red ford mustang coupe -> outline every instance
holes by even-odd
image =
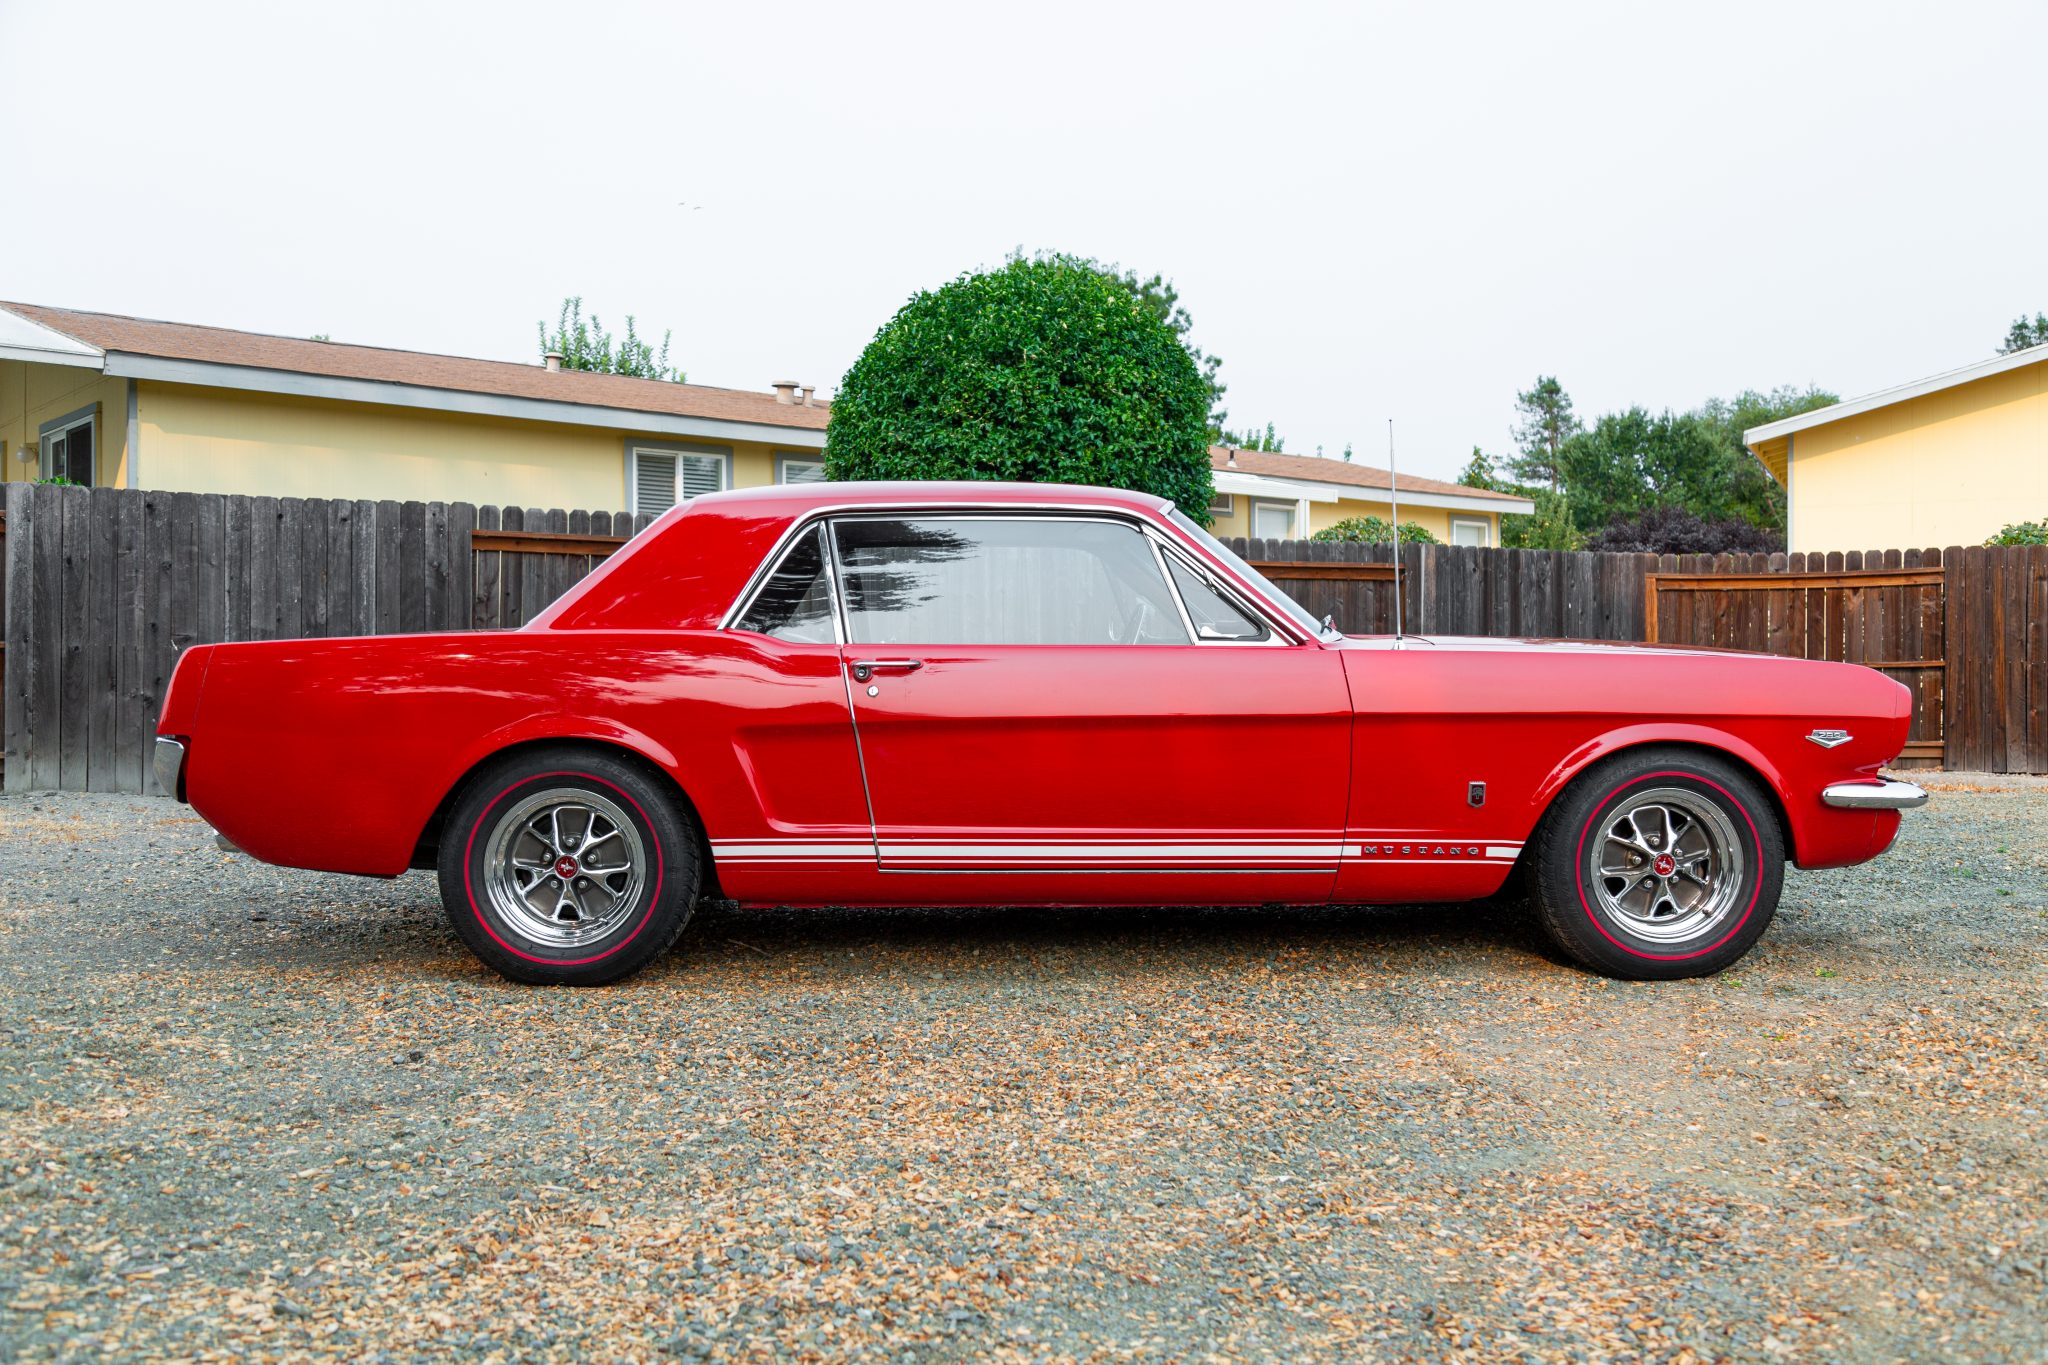
[[[595,984],[625,976],[673,945],[700,895],[758,904],[884,905],[1457,902],[1493,894],[1515,873],[1560,950],[1592,970],[1633,979],[1706,975],[1740,959],[1772,920],[1787,859],[1812,869],[1878,856],[1922,791],[1878,775],[1907,737],[1908,690],[1863,667],[1686,649],[1476,638],[1346,636],[1311,616],[1162,498],[1086,487],[933,483],[808,485],[707,495],[671,511],[523,630],[197,646],[180,659],[159,723],[158,778],[247,854],[279,865],[378,876],[435,867],[452,926],[486,964],[521,982]]]

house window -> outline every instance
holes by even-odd
[[[41,478],[63,478],[82,486],[94,486],[97,447],[98,406],[94,405],[41,425],[39,429],[38,449],[41,455]]]
[[[1485,519],[1453,517],[1450,526],[1450,544],[1457,546],[1487,547],[1492,543],[1490,523]]]
[[[1251,505],[1251,535],[1258,538],[1277,539],[1292,539],[1296,533],[1296,505],[1291,503],[1254,500]]]
[[[822,461],[798,457],[779,456],[777,462],[777,482],[783,484],[796,484],[822,482],[826,480]]]
[[[1209,513],[1212,518],[1228,518],[1234,515],[1234,499],[1231,494],[1218,492],[1214,494],[1208,508]]]
[[[658,514],[679,502],[730,487],[730,452],[714,448],[635,444],[627,447],[627,477],[630,511],[636,514]]]

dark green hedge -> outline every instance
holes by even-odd
[[[1077,259],[1051,256],[1010,261],[1000,269],[964,276],[913,298],[881,329],[843,380],[831,405],[825,471],[833,479],[1002,480],[1088,484],[1147,491],[1171,498],[1188,514],[1206,523],[1211,491],[1207,430],[1209,391],[1192,357],[1169,326],[1139,302],[1125,283]]]

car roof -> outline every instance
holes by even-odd
[[[1156,512],[1171,505],[1171,500],[1156,494],[1087,485],[985,481],[934,481],[835,481],[737,489],[693,498],[684,508],[684,514],[700,509],[743,514],[744,504],[760,504],[763,515],[801,515],[819,508],[853,506],[1084,505]]]
[[[1077,485],[954,481],[837,482],[741,489],[699,496],[672,508],[530,622],[526,629],[691,629],[715,626],[766,556],[791,525],[820,510],[1018,507],[1096,508],[1155,518],[1170,501],[1152,494]]]

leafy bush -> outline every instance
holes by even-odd
[[[634,317],[627,314],[625,334],[616,341],[594,312],[586,323],[582,315],[582,297],[565,298],[556,330],[551,334],[544,323],[537,324],[542,355],[561,354],[563,369],[665,380],[678,383],[685,382],[685,374],[668,363],[671,332],[665,332],[659,350],[637,336]]]
[[[912,298],[875,336],[842,381],[832,404],[827,435],[826,474],[831,479],[1007,480],[1093,484],[1150,492],[1170,498],[1190,517],[1206,523],[1212,494],[1208,449],[1209,384],[1172,327],[1116,276],[1075,257],[1012,258],[999,269],[970,273]]]
[[[1328,542],[1383,543],[1393,540],[1392,525],[1388,520],[1374,515],[1347,518],[1313,534],[1310,540]],[[1400,538],[1403,543],[1441,544],[1428,530],[1411,521],[1401,525]]]
[[[1738,516],[1703,519],[1681,506],[1661,506],[1611,520],[1604,528],[1585,539],[1585,550],[1670,554],[1765,553],[1784,550],[1783,534],[1759,526]]]
[[[1984,543],[1991,546],[2014,545],[2048,545],[2048,519],[2034,521],[2014,523],[2006,526]]]

